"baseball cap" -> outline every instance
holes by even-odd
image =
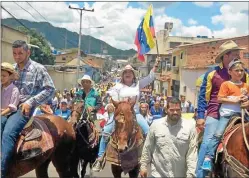
[[[244,64],[241,60],[236,58],[237,59],[233,59],[228,65],[228,70],[230,70],[230,68],[234,65],[238,63]]]
[[[61,101],[61,105],[62,103],[67,104],[68,104],[67,100],[66,99],[62,99]]]

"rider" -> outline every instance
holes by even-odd
[[[19,90],[20,94],[20,103],[19,107],[16,112],[11,115],[6,121],[5,126],[3,131],[1,149],[2,150],[1,157],[1,168],[2,178],[6,177],[7,171],[12,157],[14,153],[15,143],[20,133],[28,122],[33,113],[34,109],[38,106],[46,102],[52,98],[55,92],[55,88],[54,84],[45,67],[29,58],[30,54],[30,49],[25,41],[18,40],[13,43],[12,47],[13,51],[13,56],[16,62],[15,69],[20,77],[14,83]]]
[[[216,128],[216,131],[214,135],[211,139],[207,148],[207,150],[204,162],[202,167],[204,170],[211,171],[212,169],[212,161],[214,157],[215,151],[229,121],[232,115],[236,114],[241,112],[240,104],[243,98],[246,97],[249,91],[249,86],[245,83],[241,81],[244,75],[244,69],[243,64],[239,59],[235,59],[229,63],[228,68],[231,79],[222,83],[218,94],[218,102],[222,103],[219,111],[220,115],[220,119]]]
[[[92,87],[94,84],[94,82],[89,75],[85,75],[80,79],[79,78],[78,83],[82,85],[82,100],[83,98],[85,105],[84,103],[85,108],[88,113],[94,113],[94,118],[96,118],[96,114],[98,110],[102,107],[102,103],[101,98],[98,92]]]
[[[113,100],[117,101],[121,101],[126,99],[128,98],[121,98],[120,94],[130,88],[136,88],[137,85],[136,72],[131,65],[126,65],[122,71],[121,74],[121,83],[118,83],[107,92],[111,95],[111,96]],[[108,141],[109,136],[113,130],[114,126],[114,122],[113,120],[113,124],[106,125],[103,130],[103,134],[100,141],[100,145],[98,155],[98,157],[94,165],[92,170],[98,172],[101,170],[103,157]],[[157,60],[153,68],[148,76],[144,78],[139,80],[139,90],[150,84],[154,79],[155,78],[155,74],[154,72],[158,66],[158,60]],[[145,135],[147,134],[149,127],[147,123],[142,116],[137,115],[136,117],[138,123],[141,127]],[[139,92],[138,90],[137,96],[130,99],[134,101],[136,98],[136,103],[134,107],[135,113],[139,113],[138,98],[139,100]]]
[[[219,109],[220,105],[217,100],[217,96],[221,85],[224,81],[228,81],[230,77],[228,71],[228,64],[234,59],[239,57],[239,52],[244,48],[239,48],[237,44],[231,40],[229,40],[222,44],[219,48],[219,53],[215,59],[215,62],[219,64],[219,65],[211,69],[205,74],[200,91],[198,102],[198,106],[197,126],[200,130],[204,130],[203,138],[202,143],[200,147],[197,166],[196,175],[201,178],[207,176],[208,172],[203,170],[202,167],[206,152],[206,150],[210,140],[213,136],[216,130],[216,126],[218,125],[219,119]],[[249,84],[249,74],[248,76],[249,70],[245,69],[246,73],[242,80],[245,83]],[[204,116],[207,110],[207,115],[206,120]],[[205,129],[203,128],[205,123]]]

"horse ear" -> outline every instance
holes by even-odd
[[[116,109],[118,106],[118,102],[114,101],[111,97],[111,101],[115,107]]]

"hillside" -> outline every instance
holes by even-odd
[[[70,31],[64,28],[55,27],[50,24],[46,22],[32,22],[27,20],[21,19],[19,19],[23,24],[29,28],[31,28],[36,29],[39,33],[43,34],[46,39],[57,49],[64,49],[65,47],[65,36],[67,33],[67,45],[66,43],[67,48],[77,48],[78,46],[78,33]],[[108,51],[108,55],[112,55],[115,58],[124,58],[132,56],[136,53],[136,51],[132,49],[128,50],[121,50],[113,47],[103,41],[90,36],[91,44],[91,53],[101,53],[101,48],[105,47]],[[6,19],[2,19],[1,22],[2,24],[15,28],[19,26],[22,26],[13,18],[10,18]],[[88,43],[89,39],[89,35],[82,35],[81,48],[84,51],[88,51],[89,44]]]

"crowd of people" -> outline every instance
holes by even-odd
[[[229,41],[223,44],[220,48],[220,53],[215,60],[219,65],[206,73],[202,84],[198,101],[198,109],[196,109],[190,101],[186,101],[186,96],[181,95],[179,98],[172,97],[168,97],[163,94],[155,94],[152,92],[141,92],[143,88],[149,85],[155,79],[155,75],[154,71],[158,68],[159,57],[148,76],[139,80],[137,78],[137,72],[131,65],[127,65],[120,73],[121,81],[117,82],[102,83],[96,84],[89,75],[85,75],[78,80],[78,88],[64,89],[64,91],[56,90],[52,80],[44,66],[35,62],[29,58],[30,52],[27,44],[23,41],[18,40],[13,43],[13,55],[16,62],[14,66],[8,63],[1,63],[1,83],[2,87],[1,98],[1,127],[2,149],[1,165],[2,177],[6,175],[7,169],[14,152],[15,143],[20,133],[32,116],[43,114],[53,114],[61,117],[67,121],[70,117],[72,106],[75,102],[84,101],[84,112],[94,113],[96,119],[102,120],[100,124],[102,131],[98,156],[93,168],[94,171],[100,171],[102,167],[103,155],[105,151],[108,139],[114,128],[114,114],[115,108],[111,101],[126,101],[135,102],[134,111],[136,115],[136,120],[141,127],[146,138],[141,161],[141,177],[147,177],[147,165],[151,163],[152,169],[152,176],[157,177],[205,177],[208,172],[212,170],[212,163],[215,151],[222,135],[228,123],[230,116],[234,113],[240,113],[240,102],[248,103],[248,70],[244,68],[243,64],[239,59],[239,50],[241,50],[234,41]],[[197,155],[196,126],[201,130],[204,130],[204,137],[198,154]],[[196,125],[186,119],[182,119],[181,113],[194,113],[193,117],[196,121]]]

